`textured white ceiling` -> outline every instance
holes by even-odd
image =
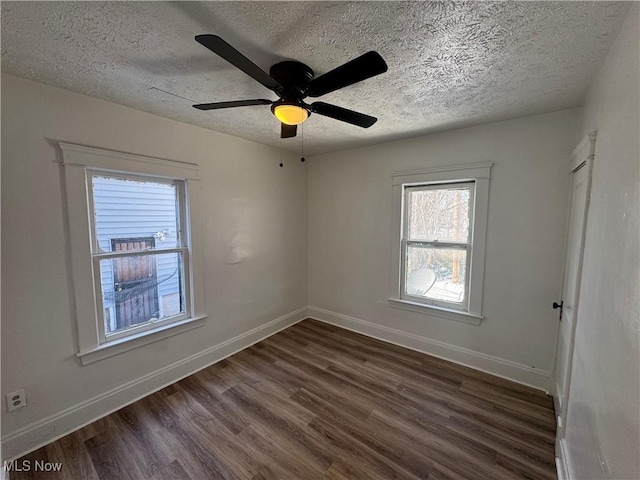
[[[195,34],[218,34],[264,69],[285,58],[302,61],[321,74],[369,50],[377,50],[390,66],[387,73],[325,96],[320,100],[379,117],[378,123],[366,130],[314,114],[304,125],[304,145],[306,154],[327,152],[453,128],[578,106],[586,93],[614,39],[630,5],[622,2],[70,2],[2,2],[2,68],[5,72],[199,126],[276,146],[280,145],[279,124],[266,105],[204,112],[191,108],[192,103],[261,98],[276,98],[274,94],[194,41]],[[282,140],[282,147],[298,150],[302,138]]]

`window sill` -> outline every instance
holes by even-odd
[[[129,337],[123,338],[99,345],[95,348],[77,353],[83,365],[87,365],[122,353],[196,328],[203,326],[207,317],[206,315],[190,318],[178,322],[163,326],[153,330],[148,330]]]
[[[476,314],[424,304],[391,297],[387,299],[389,306],[400,309],[410,311],[416,313],[447,319],[479,326],[484,317]]]

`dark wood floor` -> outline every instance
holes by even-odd
[[[554,417],[552,401],[544,393],[489,375],[311,320],[306,320],[286,330],[24,457],[34,464],[35,460],[64,463],[62,472],[42,474],[11,473],[11,479],[33,478],[114,479],[337,479],[508,479],[513,478],[556,479],[554,463]]]

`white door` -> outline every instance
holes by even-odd
[[[591,165],[593,154],[595,135],[588,137],[577,147],[573,157],[571,176],[571,188],[568,229],[566,242],[563,275],[562,297],[557,301],[562,305],[557,310],[560,322],[559,323],[554,380],[554,397],[557,419],[557,443],[562,439],[566,420],[568,399],[570,391],[571,371],[577,310],[579,298],[579,289],[585,228],[586,223],[590,183]]]

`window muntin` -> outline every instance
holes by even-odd
[[[90,171],[90,214],[93,236],[92,249],[98,321],[99,342],[104,343],[130,336],[190,317],[188,273],[189,267],[188,239],[180,225],[186,225],[185,182],[180,180],[170,180],[146,176],[114,174]]]
[[[403,207],[404,215],[401,246],[402,257],[400,298],[441,307],[467,311],[469,300],[469,276],[472,253],[473,206],[475,182],[451,182],[433,184],[407,185],[403,186]]]

